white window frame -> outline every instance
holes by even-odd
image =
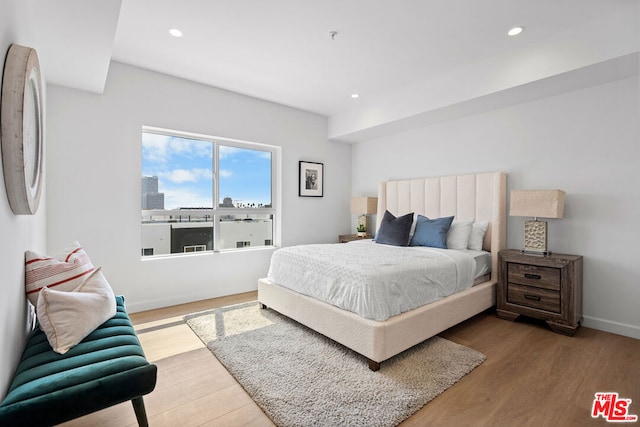
[[[270,249],[281,245],[281,203],[280,198],[281,184],[280,180],[281,174],[280,166],[281,162],[281,147],[273,145],[241,140],[173,130],[148,126],[142,126],[142,132],[204,141],[213,143],[213,180],[212,185],[213,209],[180,210],[180,213],[186,215],[208,213],[213,220],[213,252],[243,251],[250,250]],[[221,145],[258,151],[271,152],[271,207],[253,208],[238,208],[220,207],[219,180],[218,176],[219,170],[219,150]],[[247,246],[243,248],[231,248],[221,249],[220,244],[220,223],[219,218],[223,215],[272,215],[272,246]],[[199,252],[162,254],[142,257],[146,259],[156,257],[175,256],[188,254],[203,253],[200,251]],[[161,215],[171,211],[159,210],[144,210],[144,216]]]

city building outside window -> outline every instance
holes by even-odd
[[[208,251],[243,250],[271,246],[278,241],[276,226],[277,174],[280,152],[278,147],[257,143],[144,127],[142,133],[141,220],[141,248],[143,257],[176,254],[202,253]]]

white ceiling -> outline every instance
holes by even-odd
[[[115,60],[329,116],[351,107],[356,102],[349,97],[356,91],[361,99],[409,87],[441,74],[529,44],[615,11],[617,7],[637,0],[372,0],[244,0],[240,1],[174,0],[123,0],[112,56]],[[515,25],[525,25],[526,31],[518,37],[506,37],[506,30]],[[184,36],[178,39],[171,37],[166,30],[173,27],[183,30]],[[333,41],[329,35],[330,31],[339,32]]]
[[[14,42],[36,49],[46,82],[99,93],[103,91],[113,47],[121,4],[121,0],[102,0],[98,2],[90,2],[83,0],[13,0],[15,10],[0,10],[0,13],[13,13],[18,31]]]
[[[413,88],[428,88],[427,83],[449,78],[461,70],[469,70],[482,64],[500,64],[500,59],[561,42],[574,28],[583,28],[581,35],[590,31],[586,25],[609,16],[638,13],[639,0],[235,0],[103,0],[96,2],[81,0],[16,0],[29,18],[26,42],[36,45],[48,82],[96,92],[103,91],[110,59],[332,117],[370,105],[373,99],[384,100],[395,94],[411,93]],[[515,24],[527,27],[519,37],[506,37],[506,31]],[[591,46],[573,43],[575,53],[585,57]],[[601,53],[589,61],[597,61],[608,57],[602,52],[613,49],[609,46],[597,46]],[[183,38],[172,38],[167,32],[172,26],[184,32]],[[356,101],[349,96],[355,91],[361,95]],[[333,41],[329,34],[332,30],[338,33]]]

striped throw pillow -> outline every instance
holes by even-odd
[[[26,251],[25,256],[25,268],[26,272],[25,277],[26,293],[29,300],[34,306],[37,306],[38,295],[42,288],[47,287],[61,291],[72,291],[82,284],[86,276],[95,270],[88,256],[78,242],[74,242],[60,254],[55,257],[51,257],[39,254],[32,251]]]

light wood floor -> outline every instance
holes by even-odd
[[[574,337],[566,337],[552,332],[543,324],[532,321],[509,322],[498,318],[492,313],[483,313],[441,334],[445,338],[478,350],[488,356],[485,362],[404,422],[400,426],[571,426],[608,425],[602,418],[592,419],[590,414],[595,392],[618,392],[621,398],[633,399],[629,413],[640,416],[640,341],[587,328],[580,328]],[[154,427],[169,426],[269,426],[273,425],[235,380],[205,347],[182,320],[182,315],[256,299],[256,292],[242,294],[130,315],[148,358],[159,367],[156,389],[144,398],[150,425]],[[135,416],[130,403],[124,403],[64,424],[64,426],[136,426]]]

